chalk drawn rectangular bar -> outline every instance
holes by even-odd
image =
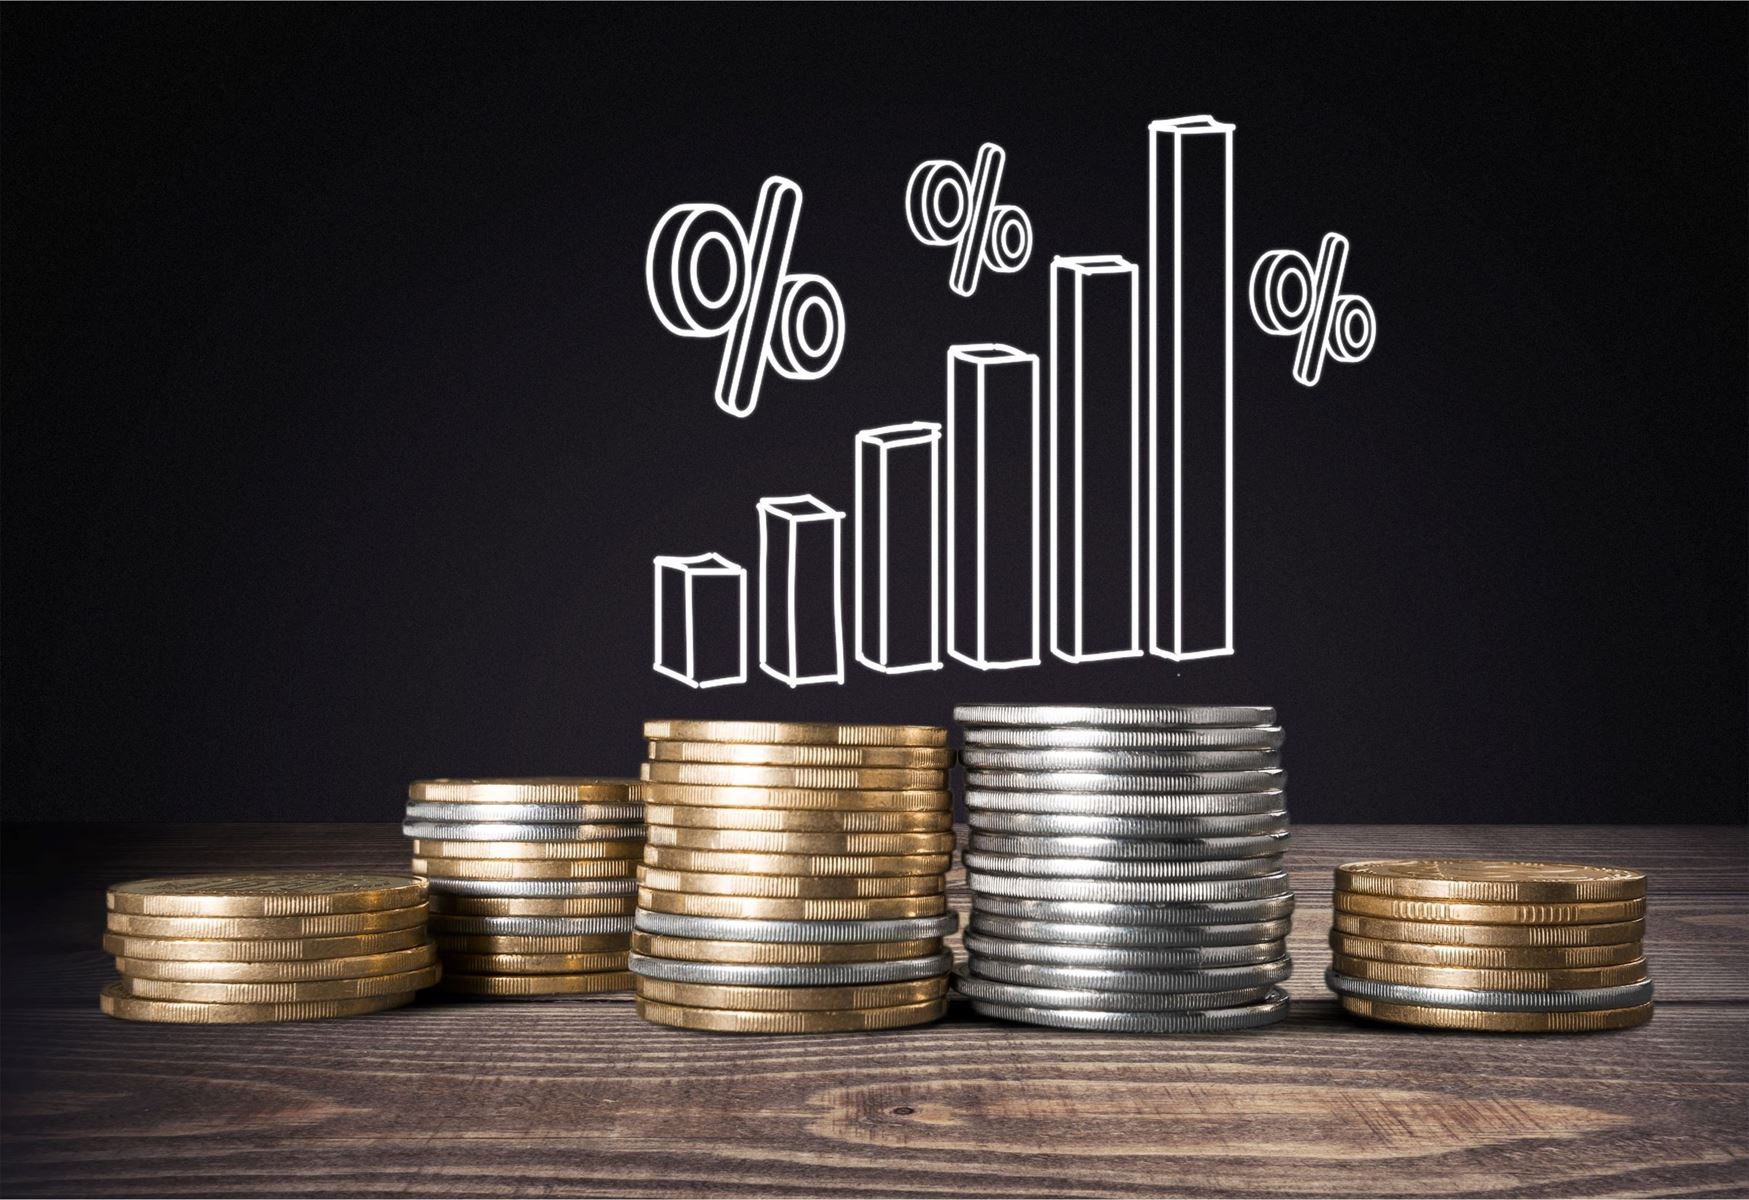
[[[810,495],[762,498],[757,506],[760,517],[759,602],[759,654],[761,670],[791,686],[844,681],[841,590],[841,533],[844,514]],[[774,663],[773,653],[783,656]]]
[[[999,343],[951,346],[948,354],[947,409],[947,638],[949,655],[980,670],[1035,666],[1040,662],[1040,416],[1038,357]]]
[[[744,683],[747,677],[746,570],[719,554],[708,553],[691,556],[657,556],[654,560],[654,669],[697,689]],[[699,645],[701,631],[706,634],[702,651]]]
[[[1232,126],[1205,115],[1155,122],[1150,125],[1148,295],[1149,649],[1154,654],[1177,660],[1233,654],[1232,402]]]
[[[940,669],[939,624],[940,424],[920,421],[861,431],[856,437],[853,561],[855,656],[860,663],[882,673],[897,674]]]
[[[1138,329],[1139,285],[1137,266],[1117,255],[1056,257],[1051,272],[1051,325],[1049,519],[1051,648],[1054,655],[1073,663],[1143,655],[1140,615],[1142,530]]]

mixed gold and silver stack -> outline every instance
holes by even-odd
[[[426,780],[411,784],[403,832],[413,840],[413,871],[427,879],[431,894],[431,928],[444,963],[443,991],[459,994],[511,998],[541,998],[629,989],[632,983],[626,967],[637,884],[635,875],[645,838],[643,791],[637,780],[610,778]]]
[[[107,930],[102,943],[124,978],[103,989],[102,1011],[129,1020],[193,1024],[254,1024],[357,1015],[399,1007],[441,978],[435,950],[427,935],[426,888],[410,876],[331,872],[299,872],[176,877],[140,880],[113,886],[107,892]]]
[[[952,958],[941,941],[958,926],[945,903],[945,878],[953,844],[946,730],[939,727],[675,720],[646,722],[650,758],[645,767],[649,824],[630,961],[642,1016],[660,1024],[721,1032],[788,1033],[886,1029],[921,1024],[942,1016]]]
[[[1294,900],[1280,861],[1289,836],[1280,753],[1283,735],[1272,708],[1247,706],[1097,706],[976,704],[959,707],[971,836],[964,858],[973,899],[964,966],[955,988],[986,1015],[1050,1026],[1124,1032],[1213,1032],[1267,1025],[1287,1015],[1288,999],[1279,986],[1292,972],[1286,946]]]
[[[1642,952],[1646,877],[1632,870],[1559,863],[1474,860],[1399,860],[1350,863],[1337,869],[1331,944],[1335,956],[1326,981],[1349,1013],[1376,1020],[1423,1027],[1514,1032],[1572,1032],[1627,1028],[1651,1019],[1653,990]]]

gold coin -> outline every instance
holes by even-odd
[[[1538,991],[1610,987],[1643,981],[1647,977],[1645,958],[1610,966],[1556,969],[1503,969],[1438,967],[1377,961],[1339,954],[1334,956],[1334,967],[1337,972],[1360,979],[1422,987]]]
[[[730,720],[686,720],[665,719],[645,721],[643,731],[645,738],[750,743],[795,743],[855,746],[906,746],[943,747],[947,745],[947,729],[939,726],[868,725]]]
[[[1414,859],[1355,862],[1335,868],[1336,888],[1352,892],[1409,898],[1476,901],[1519,904],[1626,900],[1644,897],[1647,883],[1644,874],[1626,869],[1559,863],[1490,860]]]
[[[1502,947],[1422,944],[1367,938],[1332,930],[1329,943],[1336,953],[1377,961],[1445,967],[1504,969],[1563,969],[1609,966],[1630,962],[1643,956],[1639,941],[1617,944],[1559,947]]]
[[[239,1004],[264,1003],[291,1003],[325,1000],[338,1000],[409,993],[432,986],[441,976],[441,968],[435,964],[418,970],[393,974],[313,981],[281,982],[199,982],[134,978],[124,980],[130,995],[152,999],[191,1002]]]
[[[524,897],[460,896],[447,893],[432,893],[430,907],[432,915],[481,916],[551,916],[582,917],[624,915],[634,913],[636,901],[634,896]]]
[[[639,888],[638,905],[651,911],[696,916],[738,919],[818,920],[898,919],[939,915],[948,911],[945,894],[883,898],[807,899],[704,894],[663,891]]]
[[[700,763],[646,762],[641,768],[642,777],[651,782],[691,785],[711,785],[795,789],[916,789],[943,790],[948,787],[947,771],[937,769],[913,769],[756,766]]]
[[[572,974],[516,975],[478,975],[456,974],[447,975],[438,986],[445,992],[486,996],[517,997],[584,994],[631,989],[634,977],[624,970]]]
[[[145,879],[114,885],[107,890],[107,907],[114,912],[157,916],[268,917],[361,912],[408,907],[426,899],[425,883],[406,875],[330,871],[226,874]]]
[[[954,753],[944,748],[828,746],[785,743],[769,744],[698,741],[655,740],[647,744],[649,760],[655,761],[784,766],[913,768],[944,770],[953,765]]]
[[[413,855],[429,858],[457,858],[479,860],[607,860],[633,859],[639,857],[643,843],[642,838],[595,841],[533,842],[437,840],[413,838]]]
[[[716,808],[692,805],[651,805],[646,812],[650,829],[661,827],[778,832],[863,833],[906,833],[951,831],[952,816],[950,811],[860,811],[739,808]]]
[[[693,984],[639,977],[635,985],[639,997],[644,1000],[689,1007],[774,1012],[873,1009],[923,1003],[939,999],[946,995],[947,975],[921,980],[860,986],[774,987]]]
[[[653,846],[720,851],[849,855],[883,855],[948,854],[955,846],[953,833],[807,833],[675,828],[657,826],[650,829],[648,844]]]
[[[629,947],[629,933],[578,935],[449,934],[435,935],[434,939],[441,953],[460,952],[464,953],[559,954],[623,951]]]
[[[941,785],[928,789],[757,787],[702,784],[675,784],[653,783],[648,785],[651,800],[658,803],[701,807],[769,809],[805,811],[917,811],[935,813],[951,812],[952,794]]]
[[[939,875],[947,871],[950,861],[949,854],[897,855],[850,855],[766,854],[691,850],[650,846],[645,849],[644,862],[649,867],[679,871],[736,873],[764,875],[835,876],[919,876]]]
[[[631,950],[648,956],[703,962],[778,965],[801,965],[866,962],[925,957],[941,952],[943,942],[938,938],[855,944],[807,944],[731,941],[667,936],[636,931],[631,934]],[[866,1007],[870,1005],[843,1005],[834,1007]]]
[[[330,936],[384,932],[423,925],[427,918],[427,906],[421,903],[396,909],[320,915],[253,917],[159,916],[112,912],[107,915],[107,929],[113,933],[136,936],[172,938],[264,938]]]
[[[1389,1003],[1347,996],[1340,998],[1343,1009],[1353,1014],[1381,1021],[1433,1028],[1527,1033],[1534,1032],[1581,1032],[1622,1029],[1643,1024],[1652,1018],[1653,1002],[1625,1008],[1563,1012],[1494,1012]]]
[[[1611,945],[1642,940],[1644,932],[1644,919],[1589,925],[1490,925],[1386,920],[1337,911],[1333,916],[1333,928],[1339,932],[1376,939],[1420,944],[1499,947],[1555,947]]]
[[[165,1001],[136,997],[128,994],[125,983],[117,982],[105,987],[99,1001],[103,1012],[121,1019],[162,1023],[203,1024],[253,1024],[307,1020],[366,1014],[406,1005],[414,998],[414,992],[349,999],[256,1004],[239,1004]]]
[[[940,895],[945,891],[944,875],[938,874],[889,876],[823,876],[819,877],[739,874],[667,870],[647,866],[640,869],[638,876],[641,885],[652,890],[738,896],[798,899],[859,899]]]
[[[384,933],[343,936],[276,939],[167,939],[106,933],[101,941],[104,951],[119,958],[134,959],[245,962],[273,962],[373,955],[420,945],[427,941],[426,929],[422,926]]]
[[[520,779],[445,779],[417,781],[409,785],[408,796],[414,802],[483,804],[488,803],[518,804],[589,803],[621,806],[641,800],[641,781],[627,778],[539,777]]]
[[[236,983],[277,983],[344,979],[405,973],[426,968],[437,961],[436,948],[431,942],[424,942],[404,949],[385,953],[345,957],[263,962],[192,961],[116,958],[116,969],[129,978],[195,982]]]
[[[572,860],[470,858],[466,857],[414,857],[411,869],[418,875],[454,879],[495,880],[572,879],[613,879],[634,877],[639,864],[636,858]]]
[[[451,953],[444,956],[445,966],[453,972],[466,975],[514,975],[577,974],[626,970],[629,956],[627,950],[598,952],[533,954],[511,953]]]
[[[922,1024],[938,1019],[946,1012],[946,998],[915,1004],[876,1008],[818,1011],[773,1012],[682,1006],[641,999],[636,1002],[640,1017],[655,1023],[697,1030],[772,1034],[879,1030]]]
[[[1644,899],[1596,902],[1519,904],[1436,901],[1358,894],[1338,890],[1334,895],[1334,907],[1340,911],[1395,920],[1459,923],[1531,925],[1543,926],[1612,923],[1643,917],[1645,907]]]

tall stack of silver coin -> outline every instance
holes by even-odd
[[[1099,706],[972,704],[954,710],[962,729],[971,838],[964,856],[972,898],[966,962],[956,976],[956,990],[984,1015],[1065,1028],[1154,1033],[1223,1031],[1267,1025],[1285,1017],[1289,1001],[1279,985],[1292,973],[1286,946],[1294,900],[1281,858],[1289,836],[1280,748],[1284,737],[1273,708],[1250,706]]]

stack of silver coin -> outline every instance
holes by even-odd
[[[1286,946],[1294,900],[1280,858],[1289,836],[1280,748],[1284,737],[1273,708],[1250,706],[1103,706],[972,704],[954,710],[962,729],[971,838],[964,856],[972,898],[966,962],[956,975],[956,990],[984,1015],[1065,1028],[1154,1033],[1226,1031],[1270,1024],[1286,1016],[1289,1001],[1279,985],[1292,973]]]

